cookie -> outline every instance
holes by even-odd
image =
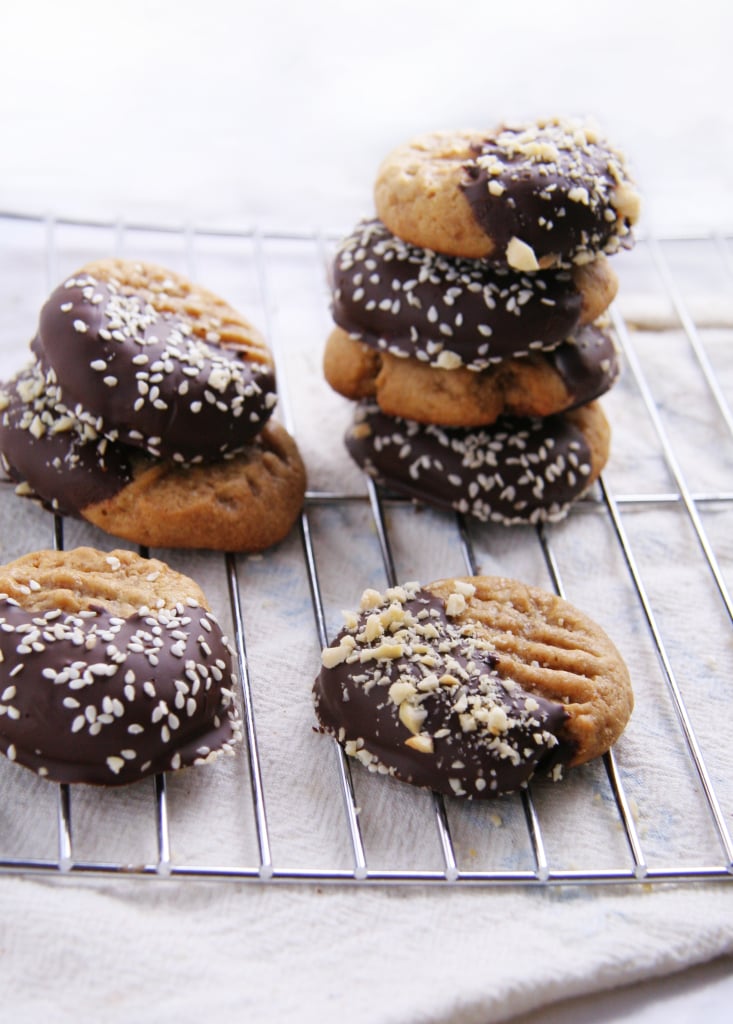
[[[379,220],[362,221],[341,243],[334,257],[332,315],[337,324],[355,337],[395,356],[415,358],[437,368],[454,369],[462,365],[478,372],[504,359],[553,349],[582,324],[592,323],[603,313],[616,294],[617,278],[606,259],[572,271],[556,270],[524,274],[480,260],[452,258],[409,244],[390,232]]]
[[[185,466],[170,460],[153,459],[138,449],[106,439],[90,423],[76,420],[67,408],[54,406],[54,391],[45,386],[46,376],[38,363],[31,363],[0,391],[0,452],[5,472],[19,484],[18,494],[38,499],[52,511],[83,518],[114,535],[143,545],[255,552],[283,540],[295,521],[305,498],[305,470],[296,445],[283,426],[272,420],[236,454],[218,461]]]
[[[586,326],[550,352],[505,360],[479,373],[462,367],[452,370],[436,369],[416,359],[400,358],[354,339],[337,327],[326,342],[323,367],[326,379],[337,392],[350,399],[374,398],[385,414],[446,426],[474,427],[493,424],[500,416],[535,417],[559,413],[599,397],[613,386],[620,372],[619,358],[610,334],[599,326]]]
[[[417,583],[363,593],[359,612],[346,615],[346,626],[322,655],[322,667],[314,686],[315,711],[322,731],[332,736],[369,769],[433,791],[468,799],[488,798],[522,789],[535,774],[560,778],[565,766],[576,767],[606,752],[624,730],[634,705],[631,684],[623,659],[604,631],[583,613],[555,595],[511,579],[481,576],[437,581],[424,587]]]
[[[557,521],[565,516],[574,502],[586,493],[601,471],[608,457],[611,430],[597,401],[560,415],[527,419],[502,418],[489,428],[447,428],[384,415],[375,404],[364,401],[356,406],[355,419],[345,438],[349,453],[362,470],[393,491],[490,522],[507,525]]]
[[[155,773],[212,761],[230,752],[243,733],[233,691],[236,681],[234,653],[199,587],[191,579],[170,569],[165,563],[124,551],[101,552],[87,547],[65,552],[40,550],[0,568],[0,753],[54,782],[118,786]]]
[[[427,134],[393,151],[382,164],[375,185],[376,212],[392,233],[417,246],[467,258],[488,258],[526,273],[550,266],[589,262],[600,253],[613,253],[632,242],[631,230],[639,215],[639,198],[623,158],[593,127],[560,118],[500,127],[488,132],[464,131]]]
[[[296,521],[304,502],[306,475],[295,441],[279,423],[270,421],[242,452],[228,460],[187,468],[164,461],[133,468],[133,479],[115,495],[81,510],[84,518],[112,535],[150,546],[249,552],[260,551],[284,540]]]
[[[159,457],[192,462],[213,459],[242,448],[268,421],[276,402],[274,370],[270,352],[257,330],[221,298],[177,274],[152,264],[110,259],[88,264],[57,287],[42,307],[37,336],[31,347],[60,396],[56,399],[93,423],[98,432]]]

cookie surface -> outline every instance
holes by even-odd
[[[452,370],[437,369],[415,359],[399,358],[353,339],[338,327],[328,337],[324,354],[324,373],[327,381],[337,392],[350,399],[374,398],[382,411],[389,415],[450,427],[491,425],[501,416],[537,417],[555,414],[595,399],[610,389],[618,377],[620,368],[617,352],[609,333],[597,326],[587,326],[549,352],[503,361],[482,372],[475,372],[462,367]]]
[[[447,428],[384,415],[375,404],[364,401],[356,406],[355,419],[345,438],[348,451],[363,471],[390,489],[416,499],[473,516],[481,521],[511,525],[561,520],[598,477],[609,455],[610,427],[597,401],[557,416],[529,419],[502,418],[489,428]]]
[[[561,118],[500,127],[490,132],[446,132],[426,135],[398,148],[384,160],[377,177],[375,195],[377,214],[393,233],[413,244],[455,256],[492,259],[526,273],[557,264],[586,263],[600,253],[612,253],[631,241],[631,228],[638,218],[639,197],[629,177],[623,156],[606,142],[594,128]]]
[[[153,459],[143,452],[100,435],[89,422],[76,420],[66,407],[54,405],[55,391],[44,387],[46,376],[37,363],[31,364],[0,390],[0,450],[4,469],[17,484],[22,495],[38,499],[52,511],[82,517],[114,535],[145,545],[254,552],[277,542],[288,533],[302,506],[305,488],[305,470],[295,442],[280,424],[272,421],[236,454],[218,461],[186,466],[170,460]]]
[[[448,255],[473,259],[496,255],[496,247],[477,223],[460,186],[464,178],[463,166],[470,162],[486,136],[478,131],[438,131],[419,136],[397,147],[385,157],[378,170],[374,190],[375,209],[379,218],[393,234],[416,246]]]
[[[65,552],[40,550],[0,568],[0,674],[3,684],[0,708],[0,752],[54,782],[122,785],[161,771],[213,761],[223,753],[231,753],[243,730],[231,688],[236,682],[233,651],[196,583],[155,559],[144,559],[129,551],[101,552],[87,547]]]
[[[180,467],[170,461],[136,466],[131,481],[110,498],[84,508],[81,513],[85,519],[112,535],[150,546],[250,552],[260,551],[282,541],[291,530],[303,505],[306,481],[305,469],[294,440],[279,423],[271,420],[243,451],[229,459],[198,466]]]
[[[359,612],[347,615],[346,626],[322,655],[322,667],[314,686],[315,712],[322,728],[369,769],[435,791],[468,799],[493,797],[521,789],[537,772],[559,779],[563,766],[577,766],[607,751],[623,731],[634,703],[627,667],[611,641],[597,624],[560,597],[502,577],[472,577],[438,581],[423,587],[416,583],[363,594]]]
[[[68,278],[53,292],[42,308],[37,337],[31,347],[59,394],[58,401],[94,420],[99,433],[147,451],[152,456],[187,461],[213,459],[242,447],[268,420],[276,403],[274,369],[269,351],[256,329],[222,299],[178,274],[153,264],[121,260],[104,260],[89,264]]]
[[[340,244],[333,262],[333,318],[340,327],[368,344],[399,357],[415,358],[437,368],[452,369],[461,366],[480,371],[503,359],[553,349],[579,326],[596,320],[615,297],[618,279],[604,258],[591,267],[526,275],[482,261],[453,258],[411,245],[390,232],[379,220],[362,221]]]

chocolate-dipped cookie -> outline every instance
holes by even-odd
[[[94,417],[86,413],[79,418],[61,401],[53,370],[45,371],[38,362],[31,362],[0,388],[0,459],[4,470],[19,486],[19,493],[39,498],[45,506],[56,512],[77,515],[87,506],[115,495],[133,479],[133,462],[150,458],[133,448],[111,441],[96,429]]]
[[[605,259],[592,267],[524,274],[480,260],[452,258],[412,245],[391,233],[378,219],[362,221],[341,243],[334,258],[332,314],[337,324],[356,339],[399,358],[408,357],[445,370],[463,366],[479,372],[502,360],[553,349],[580,325],[595,321],[613,300],[618,280]]]
[[[350,455],[365,472],[390,489],[416,499],[470,515],[482,521],[510,525],[561,520],[598,477],[608,457],[610,434],[608,423],[597,401],[557,416],[529,419],[502,418],[489,428],[447,428],[384,415],[376,404],[364,401],[356,406],[354,422],[344,438]]]
[[[558,118],[499,127],[489,132],[472,131],[440,132],[422,136],[393,151],[384,161],[377,176],[375,195],[377,214],[393,233],[415,245],[461,257],[488,258],[523,272],[534,272],[544,267],[588,262],[601,253],[612,253],[631,242],[631,228],[638,218],[639,197],[628,173],[624,157],[591,126]]]
[[[66,406],[55,404],[59,393],[39,364],[33,362],[0,390],[0,456],[4,470],[18,485],[18,494],[40,500],[49,510],[86,519],[113,535],[142,545],[256,552],[281,541],[290,530],[303,504],[306,472],[294,441],[281,425],[272,420],[236,453],[217,461],[190,465],[159,459],[98,433],[88,418],[78,420]]]
[[[607,751],[623,731],[634,703],[627,667],[603,629],[566,601],[540,589],[500,577],[473,577],[438,581],[424,587],[412,582],[384,592],[364,591],[359,612],[347,614],[345,627],[322,653],[322,667],[314,686],[315,708],[320,727],[369,769],[433,791],[468,799],[493,797],[521,789],[537,773],[559,779],[565,766],[577,766]]]
[[[506,359],[479,373],[462,367],[451,370],[435,368],[416,359],[400,358],[354,339],[340,328],[333,329],[326,343],[323,365],[325,378],[334,390],[351,399],[374,398],[382,411],[388,415],[451,427],[473,427],[493,424],[500,416],[535,417],[557,414],[601,396],[613,386],[619,375],[620,363],[614,343],[608,331],[599,324],[579,328],[573,335],[550,352],[540,352],[520,358]]]
[[[100,552],[89,547],[65,552],[39,551],[0,568],[0,751],[11,760],[57,782],[116,786],[132,782],[157,772],[208,763],[232,749],[243,733],[232,689],[236,682],[234,653],[198,585],[160,561],[144,559],[129,551]]]
[[[212,459],[242,448],[267,422],[276,402],[274,371],[270,352],[256,329],[222,299],[178,274],[149,263],[110,259],[88,264],[57,286],[42,308],[37,336],[31,347],[45,370],[52,370],[64,403],[79,415],[93,418],[98,432],[158,456],[186,463]]]

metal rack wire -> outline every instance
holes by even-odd
[[[726,578],[731,566],[721,563],[706,523],[707,512],[731,516],[733,485],[703,492],[689,484],[662,411],[639,356],[633,328],[618,307],[613,311],[613,326],[626,360],[626,373],[649,418],[672,487],[643,493],[616,492],[604,476],[594,496],[581,502],[573,515],[599,517],[613,539],[635,600],[635,620],[653,645],[667,697],[673,707],[677,741],[683,746],[712,839],[693,863],[676,863],[673,856],[660,863],[650,863],[619,757],[613,750],[603,758],[605,785],[626,853],[618,865],[582,867],[557,865],[548,845],[532,786],[508,801],[521,810],[528,861],[526,868],[498,863],[479,868],[469,865],[454,841],[452,826],[465,811],[458,803],[432,794],[430,816],[440,856],[438,866],[418,869],[403,863],[372,866],[362,824],[363,812],[348,759],[334,742],[333,790],[342,805],[347,864],[288,865],[279,861],[272,837],[268,790],[260,748],[258,715],[248,649],[249,627],[242,599],[242,560],[233,554],[209,556],[222,562],[240,668],[246,756],[242,760],[252,807],[234,806],[231,814],[251,816],[255,853],[251,860],[226,867],[177,857],[166,775],[156,776],[153,793],[156,857],[133,864],[121,859],[90,859],[77,855],[74,834],[74,794],[71,786],[56,786],[56,856],[0,856],[0,873],[36,873],[51,877],[108,876],[119,878],[195,878],[298,883],[405,884],[475,886],[733,881],[732,797],[729,789],[724,795],[708,763],[710,746],[700,742],[688,705],[690,689],[681,685],[628,526],[630,516],[642,516],[650,509],[677,522],[681,512],[693,534],[697,552],[694,572],[713,588],[731,626],[733,606]],[[323,281],[331,239],[318,233],[224,231],[139,224],[111,224],[0,214],[0,229],[23,223],[42,231],[46,286],[51,287],[58,276],[56,233],[65,226],[98,232],[119,249],[129,233],[140,232],[171,238],[182,245],[188,270],[194,277],[199,246],[226,240],[245,243],[250,247],[266,334],[270,339],[279,370],[290,359],[274,321],[277,304],[271,285],[272,246],[286,242],[312,270],[313,280]],[[381,492],[370,480],[358,491],[309,490],[299,525],[299,556],[311,600],[311,626],[318,648],[328,644],[330,611],[324,596],[313,518],[322,510],[362,509],[375,535],[388,586],[399,581],[390,516],[402,514],[410,504]],[[640,244],[657,278],[659,293],[671,304],[675,329],[683,332],[721,426],[721,445],[731,445],[733,418],[726,392],[667,255],[668,240],[646,239]],[[523,533],[521,543],[537,546],[552,586],[564,597],[566,589],[552,526]],[[464,570],[471,575],[480,571],[481,528],[459,516],[440,519],[454,529]],[[731,239],[712,237],[685,241],[714,248],[733,288]],[[280,373],[280,409],[285,426],[298,438],[287,373]],[[58,517],[49,517],[50,545],[62,549],[66,524]],[[733,366],[733,320],[723,325],[729,334],[723,366]],[[327,322],[327,297],[324,285],[312,299]],[[302,692],[303,703],[310,702],[310,666]],[[19,795],[27,774],[16,770]],[[48,536],[39,538],[38,547],[49,544]]]

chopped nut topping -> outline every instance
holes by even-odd
[[[416,706],[404,700],[399,706],[399,719],[413,734],[417,735],[421,730],[424,722],[427,716],[427,710],[421,707]]]
[[[422,734],[410,736],[404,744],[421,753],[430,754],[434,753],[434,745],[433,740],[430,736]]]
[[[439,368],[449,370],[457,369],[463,365],[463,361],[457,353],[444,349],[443,349],[437,357],[435,365]]]
[[[400,705],[404,701],[417,693],[416,687],[411,683],[407,681],[397,681],[390,686],[388,693],[389,697],[396,705]]]
[[[456,617],[467,611],[476,587],[468,580],[457,580],[445,601],[414,584],[391,588],[383,595],[366,590],[358,618],[325,653],[324,668],[316,685],[316,707],[320,721],[344,746],[346,753],[362,762],[370,771],[408,777],[410,781],[468,798],[521,786],[557,739],[547,722],[564,720],[564,711],[550,711],[550,703],[533,697],[512,680],[502,678],[496,670],[498,659],[485,638],[477,637],[475,624]],[[405,767],[405,747],[417,754],[436,754],[436,759]],[[425,665],[425,649],[429,649],[431,665]]]
[[[353,653],[356,643],[353,637],[346,634],[337,648],[325,648],[322,652],[322,662],[325,668],[332,668],[343,662]]]
[[[458,616],[466,610],[467,605],[464,594],[458,593],[452,593],[448,599],[446,606],[446,614],[450,617]]]
[[[381,594],[377,591],[373,589],[368,589],[363,592],[361,599],[360,606],[362,610],[370,609],[379,607],[383,599]]]
[[[540,266],[535,253],[531,246],[514,236],[508,243],[506,249],[506,257],[508,264],[516,270],[527,272],[531,272],[539,270]]]
[[[396,643],[383,643],[377,648],[362,650],[359,655],[360,661],[364,662],[372,660],[388,659],[396,659],[402,656],[404,649],[402,644]]]

